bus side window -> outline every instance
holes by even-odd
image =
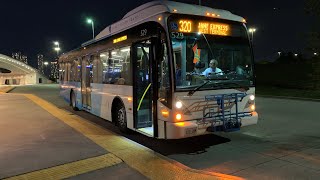
[[[64,80],[64,75],[63,71],[64,67],[64,63],[60,63],[59,66],[59,71],[60,81],[63,82]]]
[[[104,84],[108,84],[109,82],[108,74],[109,72],[110,63],[109,58],[109,53],[110,55],[109,51],[103,51],[105,52],[101,52],[100,55],[100,60],[102,64],[102,70],[101,68],[102,74],[102,83]]]
[[[102,83],[102,75],[103,77],[102,68],[103,70],[102,66],[102,63],[99,55],[94,55],[93,60],[93,67],[92,72],[93,70],[93,83]]]
[[[119,82],[118,84],[132,85],[132,79],[131,72],[132,74],[131,68],[130,51],[130,46],[126,47],[124,47],[120,49],[120,56],[122,60],[122,66],[120,70],[120,77],[123,82]]]

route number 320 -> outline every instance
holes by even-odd
[[[179,23],[179,31],[182,32],[191,32],[192,30],[192,25],[191,21],[184,20],[180,20]]]

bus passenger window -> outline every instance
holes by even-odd
[[[102,83],[105,84],[109,84],[109,70],[110,66],[109,55],[110,53],[107,51],[103,52],[101,52],[100,55],[100,60],[102,64]]]

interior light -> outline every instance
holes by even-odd
[[[255,96],[254,95],[250,95],[250,97],[249,97],[251,101],[254,101],[255,100]]]
[[[132,97],[128,97],[128,101],[131,102],[132,102]]]
[[[173,9],[173,12],[177,12],[177,9]]]
[[[205,14],[208,16],[212,15],[208,12]]]
[[[100,54],[100,57],[106,57],[106,55],[104,54]]]
[[[243,19],[242,22],[245,23],[246,23],[246,19]]]
[[[130,51],[130,48],[127,48],[119,50],[122,52],[126,52]]]
[[[212,16],[215,17],[217,15],[213,13]]]
[[[182,103],[183,102],[180,101],[176,102],[176,108],[180,109],[181,107],[182,109]]]
[[[161,21],[162,19],[161,15],[159,18],[158,16],[158,21]]]

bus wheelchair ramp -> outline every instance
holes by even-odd
[[[232,93],[230,94],[209,95],[205,96],[205,101],[213,101],[217,104],[216,105],[215,107],[210,107],[204,108],[203,113],[203,120],[211,122],[211,126],[207,128],[207,131],[212,132],[222,131],[227,132],[237,131],[240,130],[241,124],[241,118],[246,116],[250,116],[250,113],[239,112],[239,105],[238,107],[239,102],[242,102],[243,98],[248,94],[244,93]]]

